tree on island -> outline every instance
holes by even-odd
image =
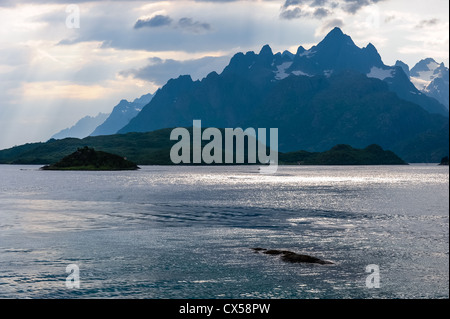
[[[42,170],[135,170],[140,168],[136,164],[123,157],[117,155],[95,150],[86,146],[85,147],[76,149],[77,151],[65,157],[60,161],[52,165],[42,167]]]

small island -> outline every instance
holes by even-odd
[[[404,160],[391,151],[385,150],[381,147],[379,145],[373,144],[363,149],[357,149],[345,144],[339,144],[327,151],[321,152],[313,152],[301,151],[279,154],[279,162],[283,165],[409,165]]]
[[[441,163],[438,165],[444,166],[448,166],[449,164],[449,157],[447,156],[443,158],[442,157]]]
[[[130,170],[136,170],[140,168],[134,163],[122,157],[117,155],[95,150],[86,146],[83,148],[78,148],[77,151],[65,157],[60,161],[54,164],[42,167],[41,170],[67,170],[90,171],[107,171]]]

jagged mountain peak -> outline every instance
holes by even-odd
[[[335,27],[326,35],[322,41],[328,41],[331,39],[346,39],[350,36],[348,36],[338,27]]]
[[[410,77],[410,69],[408,65],[402,61],[401,60],[397,60],[395,64],[395,66],[400,67],[402,68],[404,72],[407,76],[409,79]]]
[[[288,50],[286,50],[280,55],[283,57],[287,57],[291,59],[291,60],[296,56]]]
[[[381,56],[380,56],[378,51],[375,46],[371,43],[370,43],[362,50],[369,54],[378,58],[381,60]]]
[[[366,49],[368,49],[377,51],[375,46],[370,42],[369,43],[366,47]]]
[[[340,28],[336,27],[331,31],[326,35],[326,36],[317,46],[318,48],[327,47],[332,47],[345,45],[352,46],[356,46],[351,37],[343,33],[343,32]]]
[[[306,50],[303,46],[299,46],[297,50],[296,55],[297,56],[305,52]]]
[[[438,63],[434,58],[426,58],[418,62],[411,70],[411,81],[414,83],[415,87],[425,94],[437,100],[448,109],[449,107],[449,70],[444,63]]]
[[[231,60],[229,65],[225,68],[225,72],[239,73],[260,72],[262,67],[273,72],[275,80],[281,80],[292,74],[297,75],[328,75],[334,72],[349,69],[366,74],[370,72],[372,67],[385,68],[380,56],[374,45],[370,43],[364,48],[360,48],[356,46],[351,37],[347,35],[339,28],[334,28],[327,35],[318,45],[306,50],[303,46],[299,46],[295,55],[288,51],[281,53],[274,54],[270,46],[266,44],[261,49],[257,55],[254,51],[235,54]]]
[[[132,103],[139,104],[140,104],[144,105],[149,103],[153,97],[153,94],[149,93],[144,95],[143,95],[140,97],[135,99]]]
[[[440,67],[440,64],[437,62],[432,58],[425,58],[427,59],[423,59],[416,64],[411,70],[411,76],[415,77],[422,78],[425,76],[431,76],[426,72],[431,72],[431,74],[438,68]],[[425,72],[428,74],[423,74]]]
[[[426,65],[430,63],[438,64],[434,58],[428,57],[430,58],[426,58],[421,60],[416,64],[419,65]]]
[[[261,56],[273,56],[273,52],[271,48],[268,44],[267,44],[263,46],[259,54]]]

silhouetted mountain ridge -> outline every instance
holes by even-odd
[[[298,149],[313,151],[323,151],[337,144],[348,144],[358,148],[375,143],[392,150],[409,161],[437,162],[448,153],[448,117],[442,116],[447,112],[444,106],[417,90],[400,66],[391,67],[384,65],[375,47],[370,44],[361,49],[350,38],[337,28],[332,31],[317,45],[308,50],[299,47],[297,54],[273,53],[269,45],[265,45],[258,54],[251,52],[235,54],[221,74],[213,72],[200,81],[194,81],[187,75],[171,80],[156,93],[152,101],[118,133],[145,132],[170,127],[191,127],[193,119],[201,119],[204,126],[217,127],[279,127],[280,151],[292,151]]]

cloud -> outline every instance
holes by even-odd
[[[70,82],[52,81],[46,82],[34,82],[24,83],[21,89],[22,96],[26,99],[31,100],[47,99],[49,100],[58,99],[92,100],[96,100],[103,96],[112,93],[112,89],[104,87],[98,84],[96,85],[84,85],[74,84]]]
[[[280,16],[282,19],[293,20],[291,19],[296,19],[302,17],[302,10],[298,7],[293,8],[295,9],[282,10],[280,14]]]
[[[210,24],[197,21],[195,21],[191,18],[183,17],[185,18],[181,18],[178,22],[178,27],[179,27],[186,31],[194,33],[202,33],[210,31],[212,28]]]
[[[281,8],[280,18],[290,20],[305,17],[317,19],[323,19],[333,14],[333,10],[340,9],[346,13],[355,14],[361,9],[365,7],[370,6],[382,1],[388,1],[386,0],[285,0]]]
[[[364,7],[372,5],[385,0],[344,0],[342,5],[342,9],[348,13],[354,14]]]
[[[272,4],[263,5],[259,2],[253,1],[237,1],[230,4],[223,3],[193,4],[189,2],[181,1],[175,5],[161,4],[144,5],[138,8],[122,2],[111,2],[107,4],[108,14],[103,14],[106,4],[90,4],[87,8],[82,7],[81,28],[69,30],[65,28],[64,18],[61,23],[47,24],[43,31],[49,31],[55,44],[62,46],[75,46],[81,43],[99,43],[101,49],[131,50],[157,52],[177,51],[194,53],[235,52],[239,50],[255,50],[267,43],[280,42],[280,49],[298,44],[299,31],[294,29],[284,30],[284,24],[272,19],[279,14]],[[170,24],[158,27],[151,27],[162,23],[156,23],[155,15],[161,15],[167,17],[165,21],[172,20]],[[44,22],[51,18],[55,20],[61,15],[65,17],[64,8],[56,8],[53,14],[56,18],[46,16],[42,17]],[[307,37],[309,41],[313,39],[313,27],[309,26],[302,29],[301,34]],[[55,37],[55,29],[58,33]]]
[[[286,0],[284,4],[283,3],[283,8],[287,8],[291,6],[295,6],[303,4],[306,1],[304,0]]]
[[[327,33],[332,29],[336,27],[343,28],[344,26],[344,21],[340,19],[336,18],[325,22],[320,28],[318,34],[318,35],[322,35]]]
[[[189,74],[195,80],[204,78],[205,76],[214,71],[221,72],[225,66],[229,63],[230,57],[228,56],[214,57],[208,57],[181,61],[170,59],[163,59],[155,57],[149,59],[149,65],[138,69],[131,69],[120,72],[120,75],[126,77],[132,77],[138,79],[145,80],[153,83],[156,85],[164,85],[169,79],[178,77],[181,75]]]
[[[434,26],[440,23],[440,20],[436,18],[431,18],[433,19],[428,19],[420,21],[415,27],[420,29],[425,27]]]
[[[327,0],[314,0],[311,4],[312,7],[321,7],[325,5],[330,1]],[[333,4],[330,5],[333,6]]]
[[[14,7],[23,4],[62,4],[66,5],[71,4],[96,3],[106,2],[106,0],[69,0],[71,1],[63,0],[0,0],[0,7]],[[223,3],[238,2],[243,0],[184,0],[186,2],[190,1],[199,2]],[[133,0],[133,2],[149,3],[154,2],[158,2],[158,0]],[[129,2],[126,0],[110,0],[107,2]],[[165,0],[168,2],[178,2],[184,1],[182,0]],[[275,0],[261,0],[269,2]],[[258,1],[256,0],[249,0],[252,1]]]
[[[212,30],[211,24],[197,21],[189,17],[183,17],[178,20],[178,23],[173,28],[180,28],[185,32],[197,34],[204,33]],[[138,29],[146,27],[152,28],[172,25],[173,20],[170,16],[164,15],[157,15],[151,18],[140,19],[134,24],[134,29]],[[61,44],[65,44],[64,42]]]
[[[0,48],[0,65],[6,65],[11,67],[20,65],[24,65],[28,64],[32,56],[32,50],[28,46],[22,45],[12,44],[8,46],[4,46]]]
[[[327,17],[330,13],[330,11],[324,8],[320,7],[315,10],[313,14],[314,17],[320,19]]]
[[[139,29],[145,27],[149,27],[151,28],[156,27],[167,26],[171,24],[172,23],[172,19],[168,16],[162,15],[157,15],[153,17],[145,19],[138,19],[134,26],[134,29]]]
[[[397,19],[398,18],[394,15],[391,15],[387,16],[384,20],[385,23],[389,23]]]

